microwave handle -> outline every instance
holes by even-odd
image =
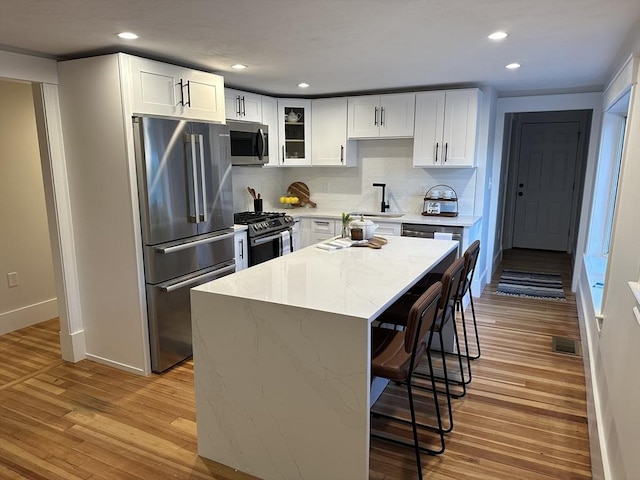
[[[258,137],[257,150],[258,158],[262,161],[264,157],[265,143],[265,137],[264,132],[262,128],[259,128],[257,134],[258,132]]]

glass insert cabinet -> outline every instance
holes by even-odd
[[[279,158],[279,164],[282,166],[298,166],[311,165],[311,101],[302,99],[278,99],[278,105],[279,127],[279,141],[280,145]]]

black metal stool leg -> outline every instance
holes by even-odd
[[[476,317],[471,286],[469,286],[468,292],[469,292],[473,323],[475,334],[477,350],[477,355],[468,357],[472,360],[480,358],[481,354],[480,344],[479,339],[477,325]]]
[[[415,412],[414,407],[413,397],[410,378],[407,384],[407,390],[411,416],[411,420],[413,435],[416,459],[418,472],[418,479],[422,480],[423,477],[422,472],[422,467],[420,455],[420,446],[419,448],[417,429]]]

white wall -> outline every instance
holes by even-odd
[[[640,36],[633,50],[636,55],[612,81],[604,97],[606,107],[631,87],[631,98],[617,194],[615,214],[602,303],[602,325],[599,329],[585,266],[581,263],[577,300],[583,343],[589,351],[585,366],[589,407],[590,442],[598,452],[592,452],[592,464],[597,457],[602,459],[602,471],[594,473],[594,479],[622,480],[640,478],[640,367],[640,326],[631,310],[637,304],[626,282],[635,281],[640,277],[640,174],[640,97],[637,85],[640,48]],[[588,225],[588,219],[582,221]]]
[[[289,185],[297,180],[309,185],[311,199],[318,204],[318,208],[347,212],[355,210],[380,211],[381,189],[371,185],[375,182],[387,183],[386,195],[391,211],[417,213],[422,213],[424,196],[428,188],[438,184],[447,184],[455,189],[459,197],[459,212],[464,215],[473,215],[476,177],[476,169],[436,169],[414,168],[412,164],[413,139],[359,140],[357,166],[349,168],[336,167],[294,168],[261,168],[233,167],[234,211],[253,209],[252,201],[245,188],[251,186],[264,197],[264,209],[282,208],[277,199],[285,193]]]
[[[30,83],[0,80],[0,335],[12,331],[56,317],[58,313],[51,250],[36,128],[32,91]],[[8,287],[7,276],[8,272],[17,272],[19,283],[17,287]]]

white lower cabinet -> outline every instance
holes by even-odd
[[[247,234],[247,230],[235,231],[234,239],[236,272],[244,269],[248,268],[248,255]]]
[[[331,238],[341,233],[341,222],[338,220],[319,218],[304,218],[302,225],[302,243],[301,248],[303,248]]]
[[[373,221],[379,226],[375,231],[375,235],[390,236],[401,236],[401,223]]]

